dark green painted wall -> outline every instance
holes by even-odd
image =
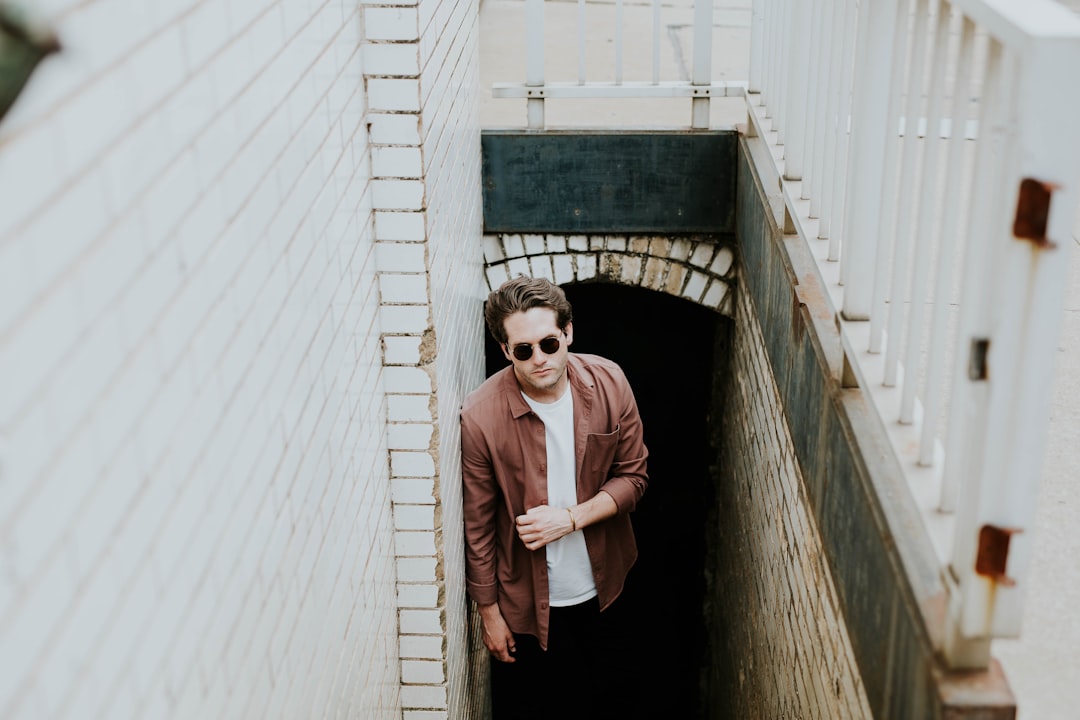
[[[485,131],[482,136],[484,232],[619,233],[731,233],[735,229],[735,169],[738,135],[734,131],[566,132]]]

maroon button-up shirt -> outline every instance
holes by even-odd
[[[461,413],[461,430],[467,581],[468,594],[480,605],[497,604],[512,632],[535,635],[546,649],[549,619],[546,550],[528,551],[515,531],[515,517],[536,506],[547,504],[546,443],[545,426],[524,401],[512,367],[508,367],[488,379],[465,399]],[[609,606],[622,590],[627,574],[638,556],[629,516],[647,487],[647,450],[643,442],[642,426],[633,393],[621,369],[615,363],[595,355],[569,353],[567,373],[573,397],[577,495],[578,502],[587,501],[603,490],[613,498],[618,508],[617,515],[583,529],[601,610]]]

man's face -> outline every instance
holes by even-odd
[[[573,332],[572,323],[568,323],[565,331],[558,329],[556,312],[552,308],[536,307],[509,315],[503,322],[508,341],[503,347],[503,352],[512,363],[519,384],[526,395],[540,402],[553,402],[561,396],[566,386],[566,368],[568,357],[568,348],[572,342]],[[559,339],[559,348],[551,354],[544,353],[539,344],[542,340],[553,337]],[[518,360],[514,354],[515,347],[531,344],[532,354],[527,360]]]

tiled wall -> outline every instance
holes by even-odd
[[[464,677],[463,593],[441,566],[460,562],[456,530],[441,533],[445,516],[456,529],[453,457],[442,459],[442,495],[429,493],[427,504],[391,506],[391,495],[405,490],[398,476],[437,481],[437,418],[453,416],[462,391],[479,382],[478,138],[472,129],[476,3],[427,0],[409,9],[315,0],[42,0],[32,7],[58,30],[65,51],[42,65],[13,111],[0,124],[0,717],[401,717],[410,682],[433,678],[428,665],[399,661],[448,646],[455,677]],[[398,608],[433,602],[438,623],[431,644],[398,638]],[[430,327],[440,334],[437,372],[409,360]],[[381,77],[380,62],[416,63],[410,77]],[[396,554],[426,553],[434,562],[393,561]],[[400,610],[402,627],[429,617]],[[434,563],[437,582],[411,586],[411,577],[429,578]],[[399,43],[402,22],[419,36]]]
[[[744,284],[736,290],[735,334],[728,351],[731,359],[730,379],[723,397],[724,417],[718,442],[724,453],[717,489],[720,536],[716,542],[717,551],[708,572],[716,592],[717,628],[711,639],[716,655],[707,692],[723,716],[822,719],[872,717],[814,515],[809,503],[755,309]]]

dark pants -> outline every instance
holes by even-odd
[[[603,720],[607,718],[633,718],[634,684],[641,681],[631,663],[630,627],[621,614],[618,600],[602,613],[595,598],[579,605],[561,608],[550,608],[548,651],[542,651],[535,636],[515,634],[515,663],[503,663],[492,659],[493,720]]]

